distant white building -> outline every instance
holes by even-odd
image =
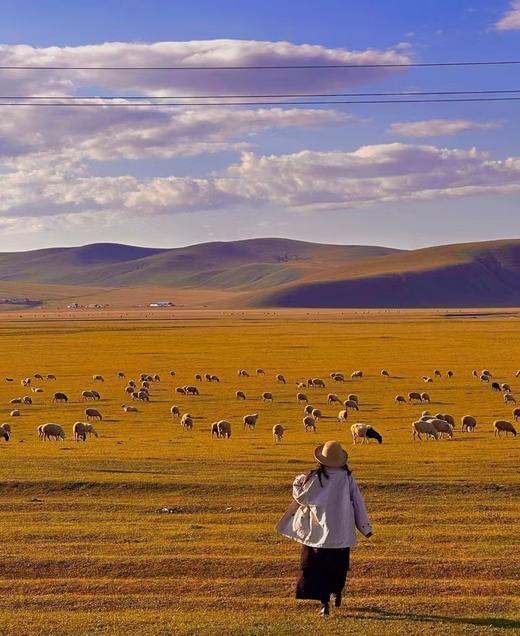
[[[155,302],[149,304],[149,307],[156,308],[164,308],[173,307],[175,306],[174,302],[163,300]]]

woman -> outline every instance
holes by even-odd
[[[356,528],[367,538],[372,536],[372,530],[363,498],[347,464],[348,456],[338,441],[329,441],[325,444],[317,447],[314,454],[319,466],[307,475],[298,475],[293,484],[293,503],[277,525],[277,530],[283,535],[302,543],[300,570],[296,591],[296,598],[320,600],[322,604],[320,616],[329,616],[331,594],[335,594],[335,606],[340,607],[347,574],[349,568],[350,548],[356,544]]]

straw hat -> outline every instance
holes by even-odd
[[[333,468],[338,468],[343,466],[347,463],[348,455],[339,442],[332,440],[322,445],[318,446],[314,451],[314,455],[318,462],[325,466]]]

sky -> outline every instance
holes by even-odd
[[[0,105],[0,129],[0,251],[15,251],[107,241],[147,246],[172,247],[210,241],[275,236],[331,243],[385,245],[409,249],[447,243],[520,237],[520,101],[501,102],[303,105],[302,98],[252,98],[244,101],[279,103],[227,106],[211,95],[271,95],[499,90],[520,90],[520,66],[405,68],[379,65],[424,62],[520,60],[520,0],[407,0],[352,2],[348,0],[189,0],[109,0],[2,0],[0,7],[0,66],[102,67],[85,70],[0,69]],[[108,70],[104,67],[312,66],[340,64],[350,68],[231,70]],[[97,97],[86,107],[44,105],[68,97]],[[187,106],[168,106],[151,97],[168,97]],[[138,106],[131,96],[145,98]]]

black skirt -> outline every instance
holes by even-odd
[[[327,603],[331,594],[341,593],[345,585],[347,574],[350,564],[350,548],[333,549],[329,548],[313,548],[302,544],[300,563],[300,571],[296,588],[296,598],[319,600]]]

